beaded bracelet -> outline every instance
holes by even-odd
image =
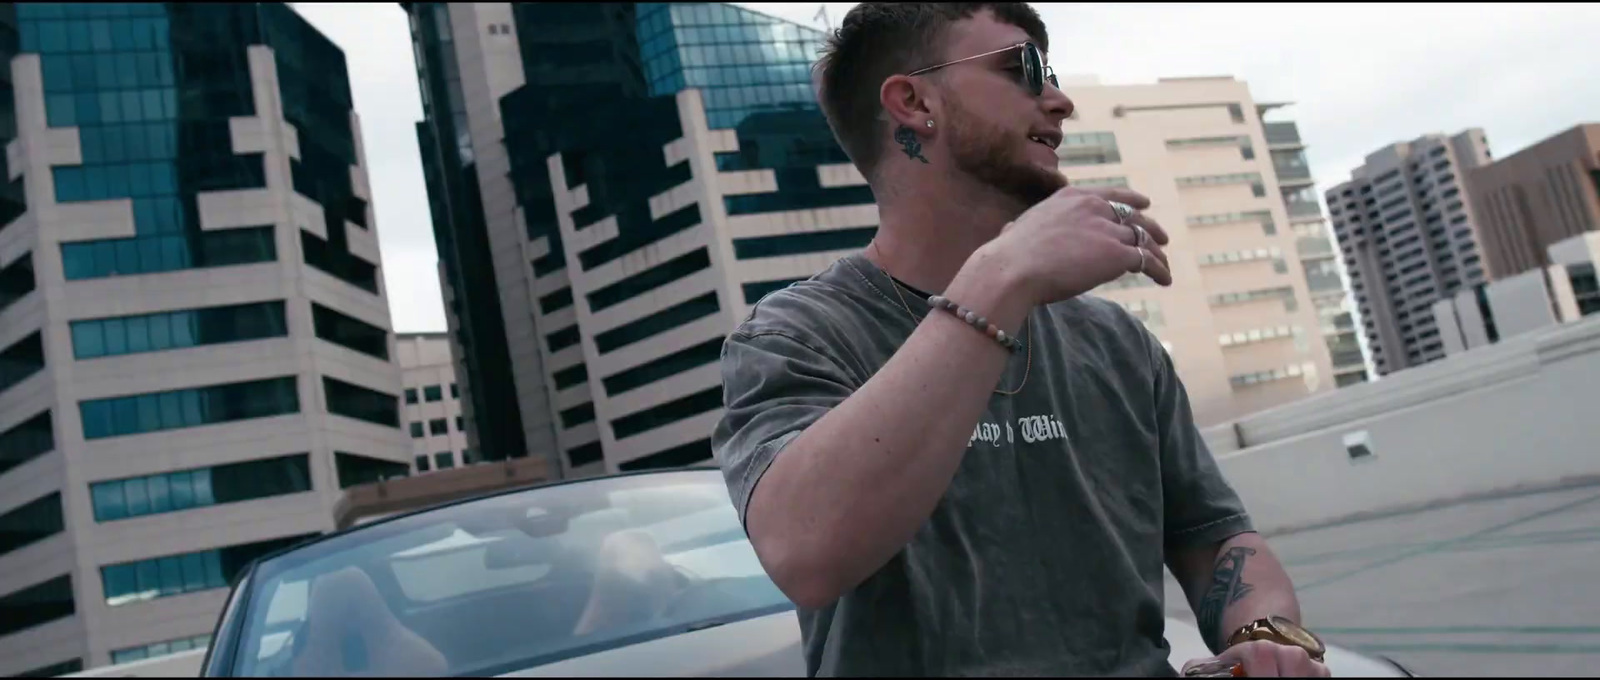
[[[1022,344],[1017,338],[1006,333],[981,316],[942,296],[935,295],[928,297],[928,302],[933,308],[947,311],[973,326],[993,339],[1010,351],[1015,352],[1021,349]]]

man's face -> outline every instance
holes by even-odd
[[[1046,81],[1042,95],[1035,96],[1024,82],[1021,50],[1011,50],[947,67],[941,83],[945,121],[940,121],[950,156],[960,171],[1030,207],[1066,185],[1053,147],[1061,140],[1060,124],[1072,111],[1072,101]],[[952,26],[946,37],[948,61],[1031,40],[1020,27],[996,21],[986,10]]]

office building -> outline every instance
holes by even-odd
[[[466,427],[447,334],[442,333],[397,334],[397,358],[403,372],[404,419],[412,442],[413,470],[419,473],[453,468],[474,463],[477,459],[467,446]]]
[[[283,4],[17,3],[0,6],[5,173],[0,191],[0,572],[0,673],[53,675],[205,645],[232,579],[251,558],[329,530],[339,488],[409,470],[409,448],[400,420],[400,385],[359,130],[341,51]]]
[[[1472,128],[1450,137],[1435,134],[1385,147],[1368,155],[1364,164],[1352,171],[1351,179],[1328,190],[1325,195],[1374,366],[1379,376],[1445,357],[1445,346],[1431,310],[1435,302],[1488,281],[1490,277],[1478,249],[1477,221],[1465,189],[1464,174],[1491,161],[1483,130]]]
[[[519,397],[522,450],[552,457],[553,468],[567,475],[711,462],[709,434],[722,409],[718,356],[723,338],[762,294],[814,274],[871,239],[877,220],[870,190],[838,147],[810,92],[809,68],[823,39],[815,30],[725,4],[408,4],[419,53],[427,119],[419,128],[441,249],[451,336],[469,356],[458,382],[471,395],[472,383],[498,380]],[[463,406],[483,442],[490,436],[474,402]]]
[[[1067,136],[1058,151],[1063,171],[1076,186],[1123,185],[1147,195],[1153,203],[1148,213],[1167,228],[1175,286],[1163,289],[1141,276],[1126,276],[1095,291],[1122,304],[1145,322],[1167,347],[1188,390],[1197,422],[1204,426],[1290,402],[1336,385],[1324,325],[1337,329],[1336,320],[1324,318],[1323,305],[1337,309],[1341,297],[1336,270],[1330,278],[1315,263],[1326,247],[1308,243],[1322,232],[1314,195],[1307,202],[1303,189],[1311,185],[1298,140],[1289,138],[1286,126],[1264,127],[1260,113],[1277,105],[1255,103],[1246,84],[1229,77],[1164,79],[1152,85],[1102,85],[1088,76],[1062,81],[1077,110],[1063,126]]]
[[[1552,264],[1547,255],[1548,248],[1557,242],[1600,229],[1600,123],[1575,126],[1515,153],[1467,172],[1465,185],[1478,220],[1479,245],[1489,278],[1498,279]]]

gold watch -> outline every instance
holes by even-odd
[[[1254,621],[1240,628],[1227,639],[1226,646],[1230,647],[1243,642],[1254,640],[1264,640],[1286,645],[1299,647],[1305,650],[1313,661],[1323,662],[1326,649],[1322,641],[1314,634],[1289,619],[1279,616],[1272,616]]]

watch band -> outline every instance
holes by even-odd
[[[1254,640],[1264,640],[1280,644],[1299,647],[1305,650],[1313,661],[1324,662],[1326,647],[1317,636],[1298,624],[1284,617],[1273,616],[1255,620],[1241,627],[1226,639],[1225,646],[1230,647],[1243,642]]]

